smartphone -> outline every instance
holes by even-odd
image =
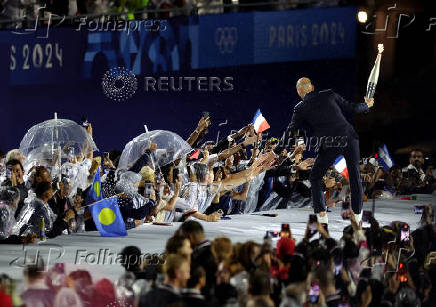
[[[202,113],[202,117],[205,118],[206,118],[210,117],[210,113],[206,111],[203,111]]]
[[[362,228],[365,229],[369,229],[371,227],[370,220],[372,216],[372,212],[370,211],[364,210],[362,214]]]
[[[314,225],[317,221],[317,216],[314,214],[310,214],[309,217],[309,226],[311,231],[311,235],[314,235],[317,231],[317,229],[315,225]]]
[[[336,276],[340,274],[342,270],[343,266],[341,262],[340,264],[335,264],[335,274]]]
[[[71,160],[73,160],[75,156],[75,152],[74,147],[70,147],[69,149],[68,158]]]
[[[319,299],[319,284],[317,280],[313,280],[311,283],[310,289],[309,292],[309,299],[310,303],[314,304],[318,303]]]
[[[304,145],[304,138],[302,137],[298,137],[296,140],[296,146]]]
[[[414,206],[414,210],[415,214],[422,214],[424,210],[425,206],[420,206],[416,205],[418,206]]]
[[[231,220],[231,217],[225,216],[221,216],[220,219],[223,220]]]
[[[9,179],[11,179],[12,173],[12,168],[8,166],[6,168],[6,177]]]
[[[103,155],[104,159],[108,160],[109,158],[109,152],[104,152]]]
[[[86,116],[83,116],[82,119],[82,126],[86,128],[90,125],[89,124],[88,120]]]
[[[403,242],[409,242],[410,238],[410,229],[408,225],[406,224],[404,224],[401,229],[400,232],[400,240]]]
[[[144,197],[149,198],[151,196],[153,187],[152,183],[145,183],[144,188]]]
[[[157,184],[160,184],[162,180],[162,174],[161,173],[157,173],[156,176],[156,180]]]

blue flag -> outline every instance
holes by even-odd
[[[100,167],[98,167],[97,171],[96,171],[92,185],[89,190],[86,201],[87,204],[89,204],[103,199],[102,195],[101,186],[100,171]]]
[[[111,237],[126,236],[127,233],[124,221],[118,205],[117,197],[107,198],[99,201],[91,206],[91,210],[94,222],[102,237]]]

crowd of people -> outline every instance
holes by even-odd
[[[108,279],[93,284],[91,275],[85,271],[74,271],[67,276],[62,266],[58,265],[44,273],[42,260],[23,271],[29,289],[20,296],[27,307],[35,300],[44,300],[43,306],[63,306],[75,300],[77,306],[124,306],[122,300],[142,306],[164,306],[174,304],[272,306],[380,306],[417,306],[419,300],[424,306],[431,306],[435,291],[431,287],[434,276],[434,217],[431,205],[423,210],[422,227],[405,237],[402,232],[411,228],[401,221],[380,227],[375,219],[371,217],[370,227],[364,230],[355,222],[353,210],[348,210],[352,226],[344,228],[343,239],[337,241],[329,236],[328,227],[309,220],[304,240],[298,243],[293,239],[289,225],[283,225],[276,247],[272,243],[272,234],[267,234],[264,245],[251,242],[233,244],[228,238],[218,238],[211,242],[206,240],[200,222],[218,222],[226,215],[295,207],[310,206],[310,173],[314,158],[303,158],[306,146],[297,142],[286,147],[282,139],[271,138],[264,140],[251,123],[217,142],[204,141],[211,123],[209,116],[203,116],[187,140],[193,150],[159,168],[155,167],[157,153],[163,150],[153,141],[148,142],[140,157],[126,168],[120,168],[119,163],[122,152],[118,149],[96,157],[92,151],[71,156],[60,165],[48,160],[25,170],[27,158],[18,148],[0,154],[0,244],[34,243],[44,233],[48,238],[97,229],[90,208],[93,202],[89,198],[98,171],[101,178],[101,191],[103,198],[116,198],[127,230],[150,222],[161,223],[184,222],[174,236],[168,240],[164,259],[157,264],[146,262],[126,266],[126,275],[113,285]],[[432,193],[436,185],[432,166],[426,165],[422,151],[413,150],[406,168],[394,166],[387,172],[372,158],[361,164],[361,175],[367,197],[391,198],[414,193]],[[328,208],[340,204],[345,208],[349,202],[348,179],[332,167],[322,179]],[[0,297],[6,301],[11,288],[3,281]],[[123,254],[141,254],[139,247],[124,248]],[[92,139],[93,128],[89,123],[85,129]],[[63,282],[52,284],[61,275]]]
[[[379,166],[375,159],[369,159],[367,164],[362,164],[361,167],[362,178],[365,185],[365,194],[370,198],[374,197],[379,198],[389,198],[398,195],[404,195],[417,193],[420,194],[431,194],[435,189],[435,178],[436,173],[433,167],[432,163],[425,164],[424,153],[418,149],[410,151],[408,166],[402,168],[397,165],[393,165],[388,171]]]
[[[320,223],[308,221],[304,237],[299,243],[293,238],[291,229],[288,224],[283,224],[277,241],[267,233],[262,244],[251,241],[234,243],[228,237],[218,237],[211,241],[206,238],[202,225],[195,220],[185,221],[167,241],[164,254],[141,261],[142,250],[136,246],[126,246],[121,253],[125,272],[114,282],[104,278],[94,282],[91,273],[82,269],[66,272],[64,264],[60,263],[51,268],[46,268],[42,257],[28,263],[23,272],[26,290],[18,296],[13,281],[3,274],[0,285],[0,306],[42,306],[46,307],[83,306],[105,307],[114,306],[276,306],[290,307],[307,306],[351,307],[386,306],[434,306],[436,290],[433,286],[436,282],[436,237],[432,207],[428,205],[423,213],[420,227],[411,233],[408,224],[394,221],[389,225],[382,226],[372,217],[369,228],[363,229],[351,215],[351,225],[344,228],[342,238],[334,240]],[[409,231],[407,236],[403,235],[405,230]]]
[[[2,216],[0,232],[1,243],[18,243],[34,239],[41,231],[41,220],[44,219],[44,232],[49,238],[73,232],[96,230],[90,207],[95,200],[91,196],[94,178],[98,170],[101,177],[102,198],[116,197],[127,230],[149,222],[178,222],[193,218],[209,222],[217,222],[225,215],[307,206],[311,206],[311,187],[310,172],[315,158],[304,158],[305,144],[294,143],[291,147],[284,146],[283,139],[270,138],[262,141],[262,133],[256,133],[251,123],[218,142],[202,141],[207,134],[210,123],[210,117],[202,117],[185,143],[193,151],[174,158],[161,167],[156,167],[155,162],[165,149],[159,147],[152,141],[144,143],[141,156],[128,165],[118,166],[122,151],[114,150],[95,157],[92,151],[76,155],[55,163],[46,157],[30,164],[18,149],[11,150],[5,155],[0,152],[0,200]],[[423,152],[414,149],[410,154],[409,165],[403,168],[394,165],[386,172],[373,157],[361,164],[361,175],[365,193],[364,198],[398,198],[405,195],[431,193],[436,189],[435,174],[431,165],[424,165]],[[348,178],[332,166],[323,178],[323,188],[328,209],[339,205],[349,210],[350,191]],[[86,129],[92,141],[92,127],[90,123]]]

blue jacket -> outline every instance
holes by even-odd
[[[309,129],[312,136],[322,137],[323,136],[344,136],[358,138],[358,136],[351,124],[347,120],[344,114],[352,114],[368,112],[368,107],[366,103],[360,103],[358,104],[349,102],[336,93],[329,89],[318,92],[311,92],[307,94],[302,101],[295,106],[291,123],[288,129],[293,132],[300,128],[305,127]]]

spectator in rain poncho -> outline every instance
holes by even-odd
[[[4,240],[10,237],[12,233],[12,229],[15,223],[15,219],[14,215],[20,196],[19,192],[17,188],[9,187],[2,187],[0,190],[0,240]]]
[[[90,169],[92,165],[92,160],[86,157],[83,161],[75,163],[67,162],[62,165],[62,174],[68,177],[71,186],[71,190],[69,196],[72,196],[76,194],[77,189],[85,190],[89,186],[88,178]]]
[[[36,197],[30,204],[26,204],[23,208],[17,220],[17,224],[18,230],[20,235],[26,235],[32,233],[39,233],[41,225],[42,218],[44,218],[45,228],[45,232],[48,237],[54,236],[57,234],[51,233],[54,223],[57,217],[48,204],[48,201],[53,197],[53,193],[51,183],[47,182],[42,182],[37,184],[35,191]]]
[[[52,179],[50,173],[45,167],[41,166],[37,166],[32,169],[29,182],[30,186],[30,188],[28,191],[28,197],[24,200],[24,204],[27,205],[31,203],[36,197],[35,191],[38,183],[45,182],[51,183]]]
[[[142,178],[139,184],[139,193],[145,197],[154,199],[156,202],[156,206],[153,211],[152,215],[155,216],[155,222],[168,222],[177,221],[182,218],[182,212],[189,208],[181,197],[179,198],[181,183],[180,177],[177,181],[176,179],[173,190],[166,182],[164,178],[160,179],[159,185],[157,183],[156,176],[153,169],[145,165],[141,170],[140,174]],[[167,177],[168,182],[173,182],[173,169],[171,166]]]
[[[209,170],[206,164],[202,163],[196,163],[192,166],[191,170],[194,174],[197,182],[190,182],[187,186],[187,195],[185,195],[185,199],[190,209],[197,211],[193,216],[196,218],[208,221],[217,221],[221,218],[218,214],[214,213],[207,215],[205,214],[206,210],[211,204],[214,198],[218,191],[217,187],[211,186],[208,184],[209,180]]]
[[[24,169],[20,161],[16,159],[10,159],[6,166],[11,170],[8,173],[7,178],[2,184],[2,186],[10,186],[15,187],[19,190],[20,194],[20,198],[17,209],[15,213],[15,218],[16,218],[24,204],[24,199],[28,197],[28,190],[25,185],[24,176]]]
[[[108,157],[104,157],[103,166],[104,164],[104,174],[101,179],[102,183],[102,187],[103,197],[106,198],[114,196],[116,193],[115,189],[116,185],[116,170],[120,158],[121,152],[115,150],[110,152]]]
[[[117,196],[120,209],[126,225],[126,229],[130,229],[140,225],[148,215],[150,215],[152,209],[155,205],[155,201],[151,198],[146,198],[138,193],[138,186],[141,179],[141,175],[128,171],[120,175],[120,179],[116,185],[116,191],[123,194]]]

